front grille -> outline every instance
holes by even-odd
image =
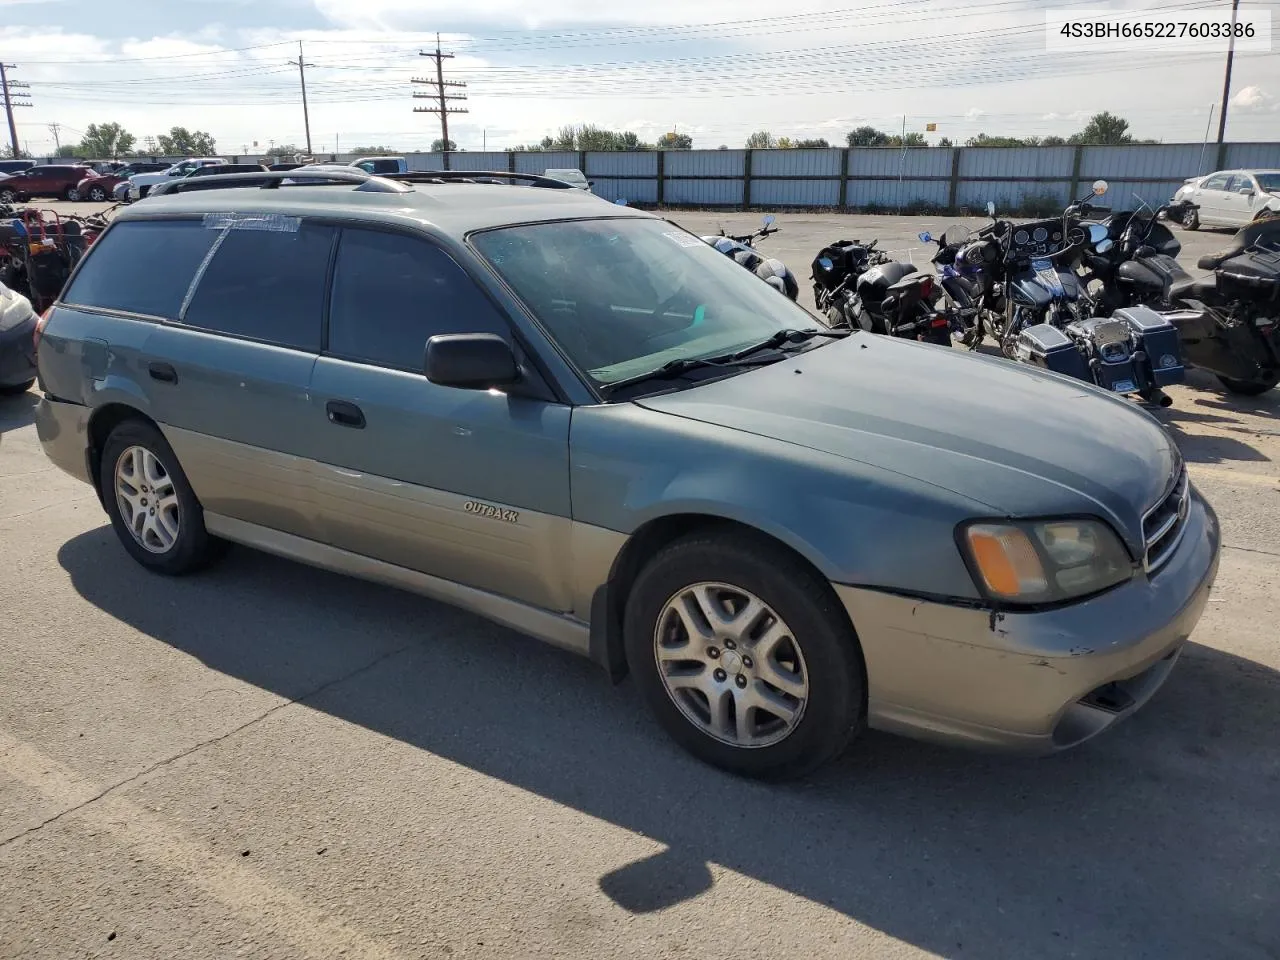
[[[1153,573],[1165,564],[1176,549],[1185,530],[1189,509],[1190,483],[1184,463],[1180,468],[1172,488],[1143,518],[1143,529],[1145,544],[1144,566],[1148,574]]]

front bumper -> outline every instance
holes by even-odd
[[[1175,555],[1150,580],[1141,574],[1128,584],[1086,601],[1050,611],[1001,613],[937,603],[855,587],[835,585],[860,638],[867,669],[869,724],[873,727],[917,737],[1040,754],[1066,749],[1101,733],[1142,706],[1164,682],[1203,611],[1218,568],[1220,537],[1216,515],[1206,501],[1193,491],[1186,531]]]
[[[0,332],[0,387],[15,387],[26,383],[36,377],[36,360],[33,336],[37,318],[33,315],[12,328]]]

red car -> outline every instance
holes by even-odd
[[[92,169],[82,165],[64,165],[50,164],[36,166],[12,174],[0,181],[0,202],[11,203],[33,197],[49,197],[72,199],[78,196],[77,186]]]
[[[155,161],[135,161],[112,173],[100,175],[89,171],[76,186],[77,199],[99,202],[110,200],[115,186],[136,174],[158,172],[168,169],[171,164]]]

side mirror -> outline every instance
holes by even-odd
[[[763,225],[766,229],[775,222],[775,218],[773,214],[768,214],[763,217]]]
[[[995,205],[993,201],[988,201],[986,207],[988,215],[994,218],[995,217],[996,209]]]
[[[511,346],[497,334],[481,333],[433,335],[426,343],[424,359],[424,372],[430,382],[443,386],[480,390],[516,383],[521,375]]]
[[[1251,197],[1255,193],[1251,187],[1240,187],[1237,192],[1242,195]]]
[[[918,233],[918,239],[923,243],[930,243],[933,239],[931,235],[928,231]]]
[[[587,180],[588,187],[594,187],[595,185],[595,181],[593,180],[589,180],[588,182]]]
[[[1108,191],[1109,185],[1106,180],[1099,179],[1094,182],[1092,186],[1092,191],[1095,196],[1102,196]]]

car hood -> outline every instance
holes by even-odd
[[[1020,517],[1085,513],[1105,516],[1136,550],[1142,544],[1141,517],[1168,489],[1181,461],[1173,442],[1156,420],[1127,402],[1089,385],[1008,361],[906,341],[860,333],[747,373],[673,393],[639,399],[637,403],[650,409],[775,439],[896,472],[963,496],[991,515]]]

